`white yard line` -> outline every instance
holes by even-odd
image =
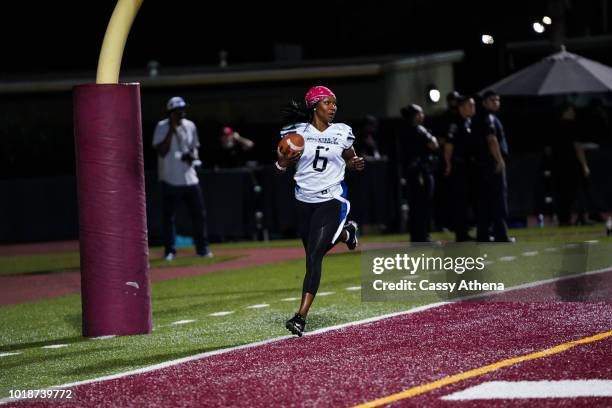
[[[504,262],[508,262],[516,260],[518,258],[515,256],[503,256],[505,257],[500,257],[499,260]]]
[[[538,381],[497,381],[485,382],[477,385],[445,396],[440,399],[444,400],[460,401],[481,400],[510,399],[545,398],[566,398],[589,397],[612,397],[612,380],[595,379],[593,380],[566,380],[550,381],[546,380]]]
[[[270,306],[269,304],[254,304],[256,305],[251,305],[246,307],[246,308],[251,309],[257,309],[266,308]]]
[[[218,312],[210,313],[209,316],[218,317],[222,316],[226,316],[234,313],[234,311],[220,311],[222,312]]]
[[[181,325],[191,323],[197,321],[193,319],[188,319],[190,320],[182,320],[176,321],[171,323],[171,325]]]
[[[6,352],[4,353],[0,353],[0,357],[5,357],[9,356],[22,354],[22,352]]]

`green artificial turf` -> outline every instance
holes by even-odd
[[[76,295],[30,303],[0,307],[0,354],[17,352],[21,354],[0,357],[0,398],[7,397],[10,389],[35,389],[113,374],[195,354],[286,335],[284,321],[294,313],[298,304],[298,300],[286,301],[282,299],[300,296],[305,261],[297,260],[268,265],[157,282],[152,285],[154,332],[149,335],[119,337],[94,340],[81,337],[81,310],[80,297]],[[327,296],[318,296],[309,316],[308,331],[411,308],[416,306],[442,300],[433,292],[430,297],[405,299],[400,302],[361,302],[361,291],[349,291],[345,288],[361,285],[362,256],[358,253],[326,256],[320,293],[333,292]],[[550,238],[553,229],[525,230],[534,234],[522,236],[543,252],[537,257],[520,256],[528,245],[506,245],[487,249],[490,258],[497,261],[485,270],[489,280],[504,279],[508,286],[558,276],[557,270],[566,258],[543,250],[551,244],[562,241],[563,233]],[[570,240],[578,235],[581,240],[598,239],[600,243],[589,245],[588,256],[575,264],[587,271],[612,265],[610,244],[601,231],[571,228],[564,231]],[[65,254],[49,254],[45,264],[64,267],[74,260]],[[378,239],[386,242],[403,241],[398,245],[405,246],[407,236],[396,236],[391,239]],[[505,263],[497,258],[516,254],[516,261]],[[40,347],[55,344],[68,344],[65,348],[45,349]],[[232,311],[231,315],[214,317],[210,313]],[[266,304],[270,306],[254,309],[248,306]],[[181,320],[195,320],[185,324],[172,324]],[[196,258],[205,261],[209,258]]]
[[[62,252],[60,253],[22,255],[0,256],[0,276],[53,273],[65,271],[78,270],[80,266],[79,252]]]

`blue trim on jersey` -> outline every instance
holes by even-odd
[[[347,204],[343,202],[341,205],[341,211],[340,222],[342,222],[347,215]],[[342,192],[341,196],[346,199],[347,197],[347,188],[346,184],[344,181],[341,182]]]

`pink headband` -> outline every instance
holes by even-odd
[[[314,86],[308,90],[305,96],[305,102],[307,107],[310,108],[317,104],[318,102],[326,97],[330,96],[335,98],[335,94],[328,88],[324,86]]]

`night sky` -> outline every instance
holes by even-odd
[[[141,69],[145,72],[148,60],[158,60],[162,67],[217,65],[220,51],[227,50],[229,65],[268,62],[274,60],[274,44],[301,44],[304,59],[329,59],[381,55],[404,55],[462,48],[466,53],[466,62],[458,68],[459,81],[464,80],[464,86],[478,87],[482,81],[490,82],[499,76],[498,55],[497,49],[507,42],[543,39],[547,34],[537,35],[530,26],[548,12],[547,1],[457,1],[421,0],[399,2],[395,1],[367,3],[333,0],[325,2],[289,2],[285,1],[241,2],[228,0],[218,2],[145,0],[128,39],[123,62],[124,69]],[[47,1],[33,3],[14,2],[6,6],[4,22],[0,26],[3,42],[0,75],[3,80],[50,74],[67,75],[72,72],[94,72],[102,39],[115,1],[94,1],[66,2]],[[603,34],[605,24],[601,16],[602,1],[568,1],[567,32],[569,36]],[[496,45],[488,47],[479,42],[483,32],[495,35]],[[537,61],[544,55],[532,55],[527,57]]]

